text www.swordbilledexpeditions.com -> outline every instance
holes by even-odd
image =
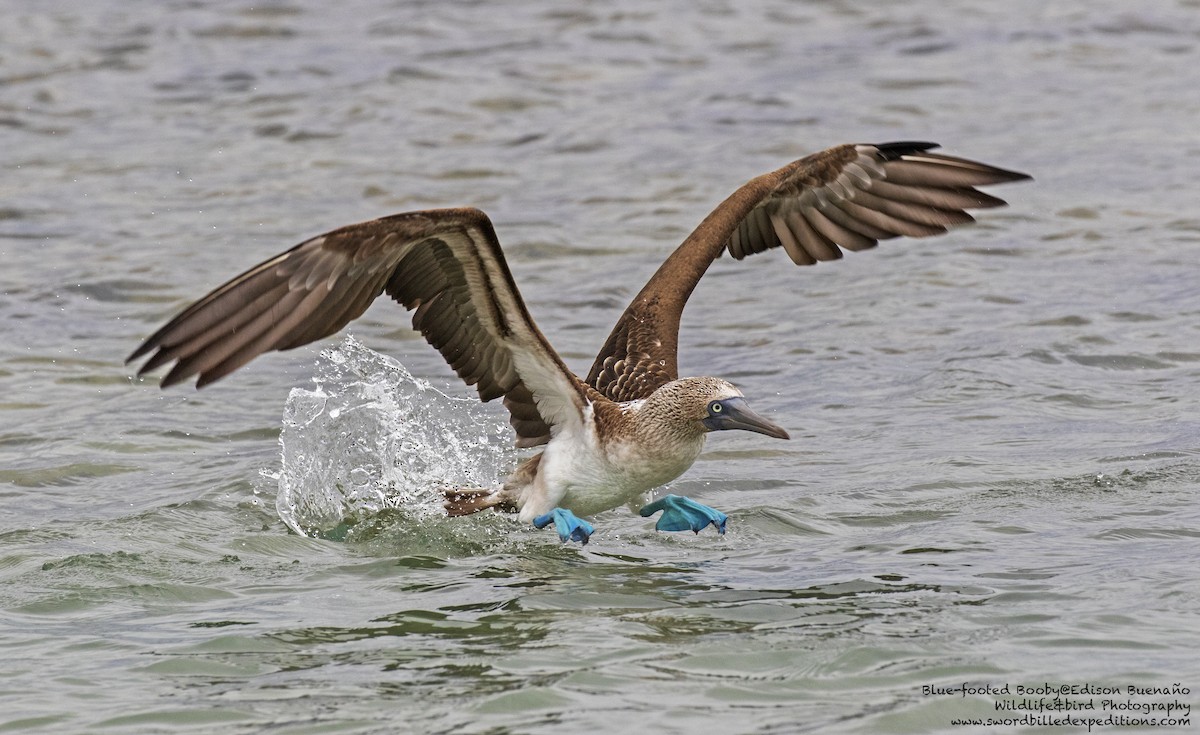
[[[1084,727],[1090,732],[1095,728],[1122,727],[1185,727],[1191,724],[1190,688],[1178,683],[1164,686],[1077,684],[1054,684],[1046,682],[1032,685],[1004,683],[1000,684],[963,682],[955,685],[925,685],[920,688],[923,697],[993,697],[993,716],[955,718],[949,724],[954,726],[1017,727]]]

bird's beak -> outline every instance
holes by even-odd
[[[724,412],[718,416],[711,416],[703,420],[704,425],[712,431],[740,429],[754,432],[781,439],[790,439],[786,430],[753,411],[742,398],[733,398],[722,401]]]

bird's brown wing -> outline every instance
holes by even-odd
[[[929,152],[936,143],[896,142],[874,145],[841,145],[806,157],[747,182],[710,213],[662,265],[623,313],[595,360],[585,382],[613,401],[644,399],[659,386],[678,377],[677,356],[679,320],[686,301],[711,263],[726,250],[736,259],[781,246],[798,266],[842,258],[841,248],[857,251],[875,246],[879,240],[900,236],[923,237],[945,233],[949,227],[974,220],[965,209],[1002,206],[1005,202],[973,188],[1030,178],[1023,174],[964,159]]]
[[[139,375],[174,360],[175,364],[162,381],[164,387],[198,376],[197,388],[222,378],[266,351],[291,349],[335,333],[366,310],[384,292],[413,312],[413,324],[467,384],[476,386],[482,401],[503,397],[521,447],[547,443],[554,425],[581,421],[586,389],[571,373],[534,323],[512,278],[489,219],[479,210],[466,208],[411,212],[344,227],[307,241],[243,273],[196,302],[151,336],[129,358],[129,362],[154,351],[138,371]]]

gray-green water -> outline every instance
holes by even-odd
[[[956,718],[1011,716],[1018,686],[1121,687],[1120,696],[1070,694],[1103,718],[1102,701],[1200,705],[1200,513],[1195,502],[1200,475],[1200,203],[1200,3],[1162,1],[554,3],[279,2],[31,3],[0,0],[0,576],[0,732],[535,733],[1052,732],[1039,724],[959,727]],[[282,428],[290,392],[338,371],[320,349],[354,350],[357,368],[386,369],[386,360],[335,338],[314,348],[265,358],[203,393],[134,380],[120,360],[169,315],[227,277],[307,237],[345,223],[420,207],[472,204],[491,212],[533,316],[574,368],[583,371],[628,298],[706,211],[745,179],[832,143],[935,139],[952,152],[1033,173],[1036,182],[994,190],[1013,204],[944,239],[898,242],[818,268],[794,269],[780,253],[716,265],[685,313],[681,366],[735,380],[794,440],[722,435],[675,488],[731,514],[729,535],[664,535],[623,509],[598,516],[595,541],[583,550],[496,517],[449,521],[431,513],[427,487],[397,487],[383,448],[415,424],[381,410],[344,423]],[[351,486],[410,498],[397,509],[367,512],[336,541],[293,534],[275,509],[279,479],[299,498],[322,498],[331,483],[309,466],[343,468]],[[356,339],[456,397],[467,395],[393,304],[381,303],[352,328]],[[466,425],[480,438],[504,415],[440,397],[452,408],[415,426]],[[443,468],[447,473],[496,472],[486,440]],[[962,685],[1008,687],[1011,694],[922,692]],[[364,398],[350,377],[323,387]],[[1117,710],[1126,717],[1181,717],[1180,712]]]

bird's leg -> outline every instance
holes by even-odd
[[[561,508],[554,508],[551,512],[534,518],[533,525],[540,530],[553,522],[561,541],[575,540],[586,546],[595,528],[589,523],[575,516],[571,511]]]
[[[453,488],[442,490],[444,501],[443,506],[449,516],[462,516],[472,514],[490,508],[494,508],[499,511],[510,512],[515,511],[515,507],[505,496],[502,491],[486,488]]]
[[[639,514],[644,517],[649,517],[661,510],[663,513],[656,523],[656,531],[673,531],[692,530],[697,534],[709,524],[714,526],[719,534],[724,534],[727,518],[726,514],[685,497],[668,494],[641,508]]]

